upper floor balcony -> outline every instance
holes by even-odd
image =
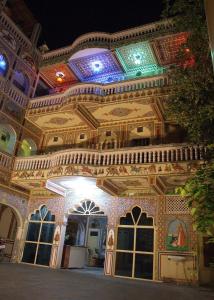
[[[13,162],[12,156],[6,153],[0,152],[0,169],[7,171],[11,169],[12,165],[12,160]]]
[[[200,146],[192,146],[184,144],[179,145],[149,146],[143,148],[111,150],[103,150],[103,151],[83,149],[72,149],[53,153],[45,155],[38,155],[30,157],[16,157],[12,175],[12,182],[23,187],[31,190],[40,189],[46,187],[51,190],[63,195],[63,183],[72,180],[72,176],[92,177],[96,179],[97,186],[112,195],[121,195],[123,192],[134,189],[135,194],[141,191],[154,195],[159,194],[165,194],[174,187],[184,184],[190,174],[196,171],[200,164],[202,164],[206,149]],[[59,185],[62,188],[58,189]]]
[[[36,47],[33,47],[32,42],[23,32],[14,22],[14,21],[3,12],[1,12],[0,19],[0,24],[2,33],[1,38],[5,39],[4,38],[5,35],[7,42],[8,40],[10,44],[12,49],[17,53],[19,49],[20,51],[20,47],[30,52],[34,60],[37,61],[39,60],[41,55],[39,51]]]
[[[135,92],[156,88],[162,88],[168,86],[169,84],[168,76],[165,74],[147,78],[143,78],[126,81],[103,85],[104,84],[90,83],[77,83],[70,86],[65,92],[35,98],[30,100],[29,105],[29,110],[34,110],[45,107],[50,106],[57,106],[61,105],[70,97],[74,96],[87,95],[91,97],[94,96],[95,100],[103,103],[108,102],[110,96],[115,96],[123,94]]]
[[[14,171],[33,170],[50,169],[54,167],[58,167],[70,165],[104,166],[121,165],[146,164],[149,163],[174,163],[191,161],[196,160],[203,160],[206,149],[201,146],[192,146],[185,144],[178,145],[147,146],[142,148],[131,148],[133,149],[126,148],[115,150],[101,150],[103,151],[84,149],[71,149],[43,155],[37,155],[29,157],[16,157],[14,167]]]
[[[27,96],[22,92],[13,84],[4,78],[5,77],[0,76],[0,91],[4,93],[9,98],[20,106],[24,108],[27,106],[29,97]]]

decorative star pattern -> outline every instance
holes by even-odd
[[[71,68],[80,80],[86,82],[107,82],[105,83],[121,80],[123,79],[123,73],[121,68],[113,54],[109,51],[104,51],[99,53],[78,58],[69,60],[69,64]]]
[[[116,49],[116,54],[126,73],[126,77],[140,77],[147,76],[160,73],[162,69],[158,64],[149,42],[148,41],[144,41],[139,43],[127,45]]]

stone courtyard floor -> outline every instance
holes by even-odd
[[[214,300],[214,291],[208,288],[196,287],[191,287],[172,284],[133,280],[107,277],[101,274],[101,270],[57,270],[20,264],[12,264],[0,263],[0,300],[7,300],[86,300],[84,299],[96,300],[157,300]]]

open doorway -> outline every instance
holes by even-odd
[[[5,244],[4,256],[3,260],[8,262],[11,261],[14,244],[16,238],[17,228],[17,223],[18,223],[15,211],[10,207],[6,205],[0,203],[0,238],[3,242],[4,246]]]
[[[104,213],[97,209],[94,202],[88,200],[82,203],[83,209],[89,206],[95,209],[92,211],[85,209],[81,212],[77,210],[73,213],[69,215],[67,223],[64,245],[63,255],[62,260],[62,268],[80,268],[97,267],[102,268],[104,267],[105,251],[106,240],[107,222],[107,217],[103,215]]]

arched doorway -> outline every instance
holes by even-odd
[[[143,279],[153,279],[154,243],[154,226],[152,217],[148,217],[146,213],[142,211],[141,207],[135,206],[131,211],[126,214],[126,216],[122,216],[120,219],[117,231],[116,257],[115,268],[115,275],[125,277]]]
[[[64,244],[64,248],[62,260],[62,267],[67,268],[74,268],[97,267],[104,267],[105,252],[106,238],[107,218],[94,201],[90,200],[84,200],[74,209],[70,213],[68,217]]]
[[[53,238],[55,226],[55,215],[52,215],[45,205],[43,205],[37,210],[29,216],[29,220],[27,233],[25,243],[23,255],[22,260],[25,263],[41,265],[45,266],[49,266],[51,256],[51,252],[53,243]]]
[[[18,220],[15,211],[10,207],[4,204],[0,203],[0,239],[4,240],[5,245],[6,247],[4,251],[4,261],[10,261],[12,257],[13,249],[16,238],[17,231],[18,225]]]

